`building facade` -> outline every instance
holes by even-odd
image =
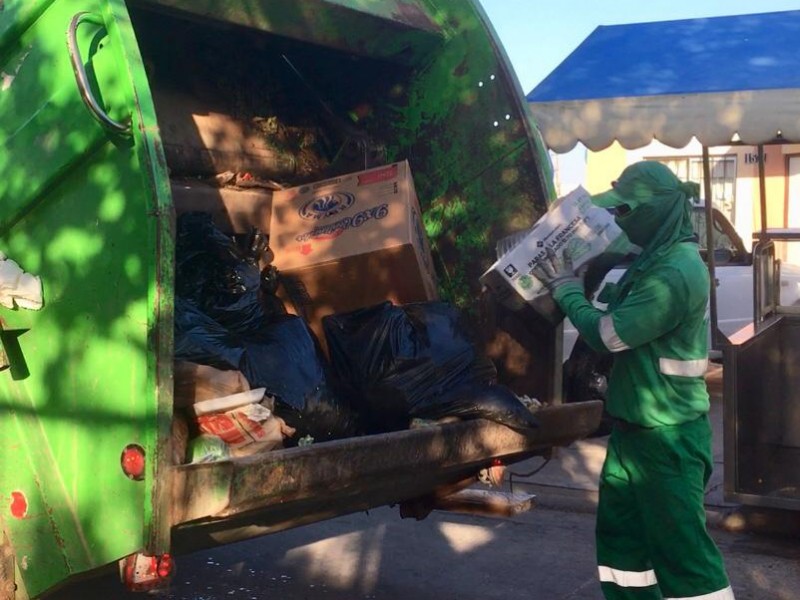
[[[754,146],[734,145],[709,148],[713,205],[729,219],[747,247],[751,247],[753,236],[761,229],[758,165],[759,159],[758,148]],[[703,186],[702,146],[694,140],[684,148],[676,149],[657,142],[635,150],[627,150],[616,142],[606,149],[598,152],[585,151],[585,171],[582,184],[592,194],[608,189],[612,180],[628,165],[641,160],[657,160],[666,164],[682,179],[695,181]],[[768,228],[800,228],[800,144],[764,145]],[[784,261],[800,264],[800,247],[788,246],[780,251]]]

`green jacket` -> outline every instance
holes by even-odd
[[[598,352],[611,352],[615,354],[606,400],[607,411],[614,417],[647,427],[687,423],[709,411],[709,400],[704,378],[707,365],[707,348],[709,276],[695,242],[685,241],[675,244],[640,271],[628,271],[611,292],[607,288],[603,295],[610,296],[607,312],[597,309],[585,297],[581,284],[573,283],[561,286],[554,293],[555,299],[590,346]]]

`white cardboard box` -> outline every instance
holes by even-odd
[[[516,310],[528,304],[549,321],[556,323],[564,317],[541,282],[532,275],[532,269],[536,261],[545,256],[549,247],[560,257],[565,248],[569,248],[576,270],[588,264],[591,260],[615,245],[628,245],[627,239],[615,222],[611,212],[591,204],[591,197],[585,189],[579,187],[555,201],[548,211],[530,230],[501,240],[497,245],[499,259],[480,278],[481,283],[493,292],[500,301]]]

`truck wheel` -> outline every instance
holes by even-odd
[[[566,403],[602,400],[605,404],[608,379],[613,359],[611,355],[601,355],[593,351],[580,337],[576,342],[569,359],[563,365],[563,390]],[[611,428],[611,420],[609,415],[604,411],[603,417],[598,428],[590,437],[596,437],[610,434]]]
[[[5,531],[1,531],[0,536],[0,600],[15,600],[16,594],[16,590],[13,552]]]

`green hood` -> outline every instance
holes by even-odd
[[[593,197],[593,203],[602,207],[617,208],[616,222],[632,242],[644,249],[630,270],[638,270],[675,243],[692,239],[693,235],[690,198],[699,195],[699,187],[697,183],[680,181],[666,165],[653,161],[642,161],[626,167],[611,190]]]

